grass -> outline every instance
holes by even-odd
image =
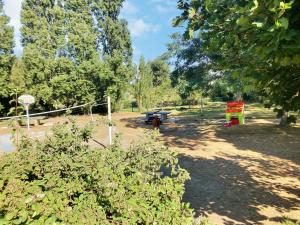
[[[200,106],[184,106],[170,107],[166,107],[162,108],[162,110],[169,111],[173,114],[171,115],[180,116],[190,116],[201,117],[207,119],[224,119],[225,117],[226,103],[224,102],[208,102],[204,105],[203,112],[203,116],[200,110]],[[274,113],[272,109],[267,109],[261,104],[255,103],[253,104],[246,104],[245,109],[245,114],[246,118],[256,119],[257,118],[267,118],[272,119],[276,118],[276,114]]]
[[[203,114],[201,113],[199,105],[193,106],[184,105],[182,106],[170,106],[158,108],[150,109],[147,111],[153,111],[158,110],[169,111],[174,116],[192,116],[207,119],[225,119],[226,102],[212,102],[208,101],[204,103]],[[273,111],[273,109],[266,109],[262,104],[256,103],[252,103],[250,104],[246,104],[245,109],[245,114],[246,118],[251,119],[256,119],[261,118],[272,119],[276,118],[276,114]],[[123,110],[123,112],[132,112],[132,108],[128,108]],[[133,108],[133,112],[138,112],[138,108]]]

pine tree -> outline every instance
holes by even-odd
[[[12,27],[8,25],[9,21],[9,19],[4,13],[3,6],[4,8],[3,0],[0,0],[0,55],[0,108],[0,114],[7,112],[9,92],[9,85],[8,87],[10,73],[14,58],[13,54],[14,40],[14,34],[13,29]]]

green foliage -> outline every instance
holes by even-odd
[[[189,177],[187,172],[179,167],[175,153],[169,149],[163,146],[152,137],[141,142],[127,149],[123,148],[117,143],[106,149],[96,149],[89,146],[88,142],[91,135],[91,128],[87,127],[80,130],[73,122],[55,127],[51,135],[42,140],[30,140],[25,137],[21,141],[19,151],[2,156],[0,160],[0,224],[162,224],[191,224],[193,220],[191,210],[187,204],[181,202],[184,189],[184,183]]]
[[[179,96],[178,95],[177,90],[172,88],[171,83],[169,65],[163,60],[158,58],[152,61],[146,63],[142,55],[140,59],[139,66],[137,73],[136,78],[134,85],[134,93],[140,111],[147,109],[153,108],[157,106],[161,106],[168,102],[177,101]]]
[[[202,41],[198,38],[190,40],[186,40],[178,33],[176,33],[171,36],[173,42],[168,45],[168,53],[170,59],[175,59],[174,64],[174,69],[171,75],[172,85],[178,89],[181,98],[183,102],[189,101],[196,92],[202,95],[207,96],[210,90],[210,84],[220,77],[220,75],[212,73],[210,68],[211,66],[208,57],[204,54],[204,50]],[[193,101],[197,99],[192,99]]]
[[[139,109],[139,111],[153,107],[153,75],[151,72],[151,68],[150,70],[149,65],[147,65],[143,56],[141,56],[139,63],[138,71],[137,72],[135,85],[134,90],[135,95]]]
[[[153,76],[153,85],[156,87],[164,83],[168,79],[170,75],[170,71],[169,66],[165,61],[159,59],[155,59],[155,60],[149,62],[149,65],[151,69]]]
[[[115,0],[113,1],[93,1],[92,7],[93,13],[97,21],[97,25],[100,32],[98,39],[101,45],[100,49],[103,49],[102,56],[107,64],[110,71],[111,71],[110,76],[104,78],[104,82],[106,83],[106,88],[105,93],[111,95],[113,102],[113,108],[116,110],[122,109],[124,100],[129,87],[128,83],[132,78],[134,74],[132,63],[132,47],[130,33],[128,29],[128,25],[126,20],[118,18],[124,0]]]
[[[203,217],[198,217],[200,218],[195,219],[193,225],[213,225],[207,218]]]
[[[1,39],[0,46],[0,103],[0,114],[3,114],[5,112],[5,108],[8,107],[8,101],[10,93],[9,92],[9,83],[10,71],[13,64],[14,56],[13,57],[14,38],[13,34],[14,35],[13,29],[12,27],[8,25],[9,21],[9,18],[4,14],[3,7],[3,0],[0,0],[0,41]]]
[[[122,100],[127,89],[128,83],[133,74],[131,62],[132,52],[130,34],[127,27],[127,22],[118,18],[124,0],[117,0],[106,2],[93,0],[89,1],[81,0],[75,1],[57,0],[59,1],[46,0],[41,3],[37,0],[25,0],[22,6],[21,17],[22,26],[21,30],[24,49],[22,59],[26,90],[36,97],[35,109],[44,110],[81,104],[104,98],[109,93],[118,106]]]
[[[203,46],[205,53],[213,63],[213,67],[214,71],[228,72],[239,76],[241,80],[249,80],[255,84],[255,88],[264,92],[271,105],[277,107],[285,112],[294,111],[299,111],[300,107],[300,99],[299,95],[300,91],[299,56],[299,36],[300,32],[299,25],[300,17],[298,12],[300,5],[300,1],[288,1],[286,2],[274,0],[241,1],[225,0],[218,1],[212,0],[199,1],[187,0],[179,0],[178,7],[183,13],[174,20],[174,25],[178,25],[187,20],[187,28],[185,34],[185,38],[189,39],[198,35],[203,42]]]

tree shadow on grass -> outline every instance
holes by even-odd
[[[262,224],[260,221],[268,219],[264,215],[260,214],[259,207],[265,208],[269,206],[276,208],[278,211],[283,212],[299,206],[300,202],[298,198],[284,198],[276,194],[276,191],[280,191],[282,187],[279,186],[275,187],[266,186],[266,184],[253,179],[252,177],[258,175],[251,172],[242,167],[237,162],[243,158],[234,158],[226,159],[219,157],[212,159],[197,158],[184,155],[180,155],[179,160],[180,165],[190,173],[191,179],[186,185],[186,191],[184,195],[184,201],[189,202],[191,207],[195,209],[196,215],[216,213],[219,215],[232,219],[224,222],[231,225],[233,220],[237,221],[241,224]],[[290,189],[290,192],[299,192],[293,187],[284,187]]]

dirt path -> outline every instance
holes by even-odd
[[[194,209],[197,216],[202,215],[208,216],[210,221],[216,224],[279,224],[285,216],[293,220],[300,220],[300,127],[281,129],[277,127],[269,120],[258,120],[248,121],[246,126],[225,128],[221,125],[210,125],[196,119],[182,117],[178,121],[165,124],[161,127],[161,137],[162,141],[179,152],[179,161],[181,166],[190,172],[191,179],[186,185],[185,201],[189,202]],[[113,115],[116,124],[115,132],[122,133],[123,139],[123,144],[128,146],[133,141],[137,140],[143,136],[144,131],[152,127],[146,126],[140,118],[140,114],[130,113],[117,113]],[[96,128],[94,139],[104,144],[108,144],[107,127],[101,125]],[[91,119],[85,115],[76,119],[82,125]],[[32,130],[37,133],[48,128],[37,127]],[[61,122],[65,119],[58,118],[53,122]],[[8,133],[3,128],[0,133]]]
[[[300,128],[281,129],[275,126],[273,120],[258,120],[248,121],[247,125],[239,127],[225,128],[221,125],[207,125],[196,119],[183,119],[173,123],[168,123],[161,128],[162,140],[171,147],[176,149],[180,154],[179,161],[182,167],[189,171],[191,179],[187,184],[184,200],[190,203],[195,210],[197,216],[202,215],[208,216],[210,221],[216,224],[279,224],[285,216],[295,221],[300,219]],[[122,119],[122,126],[131,129],[145,127],[135,118]]]
[[[181,155],[181,165],[190,172],[191,180],[187,185],[187,190],[185,198],[199,214],[203,213],[211,218],[209,219],[217,224],[274,224],[284,216],[300,220],[300,168],[299,164],[300,154],[300,130],[278,131],[271,125],[260,124],[246,126],[240,129],[220,129],[220,127],[196,127],[189,125],[186,132],[182,131],[176,139],[176,131],[167,133],[166,142],[177,148]]]

